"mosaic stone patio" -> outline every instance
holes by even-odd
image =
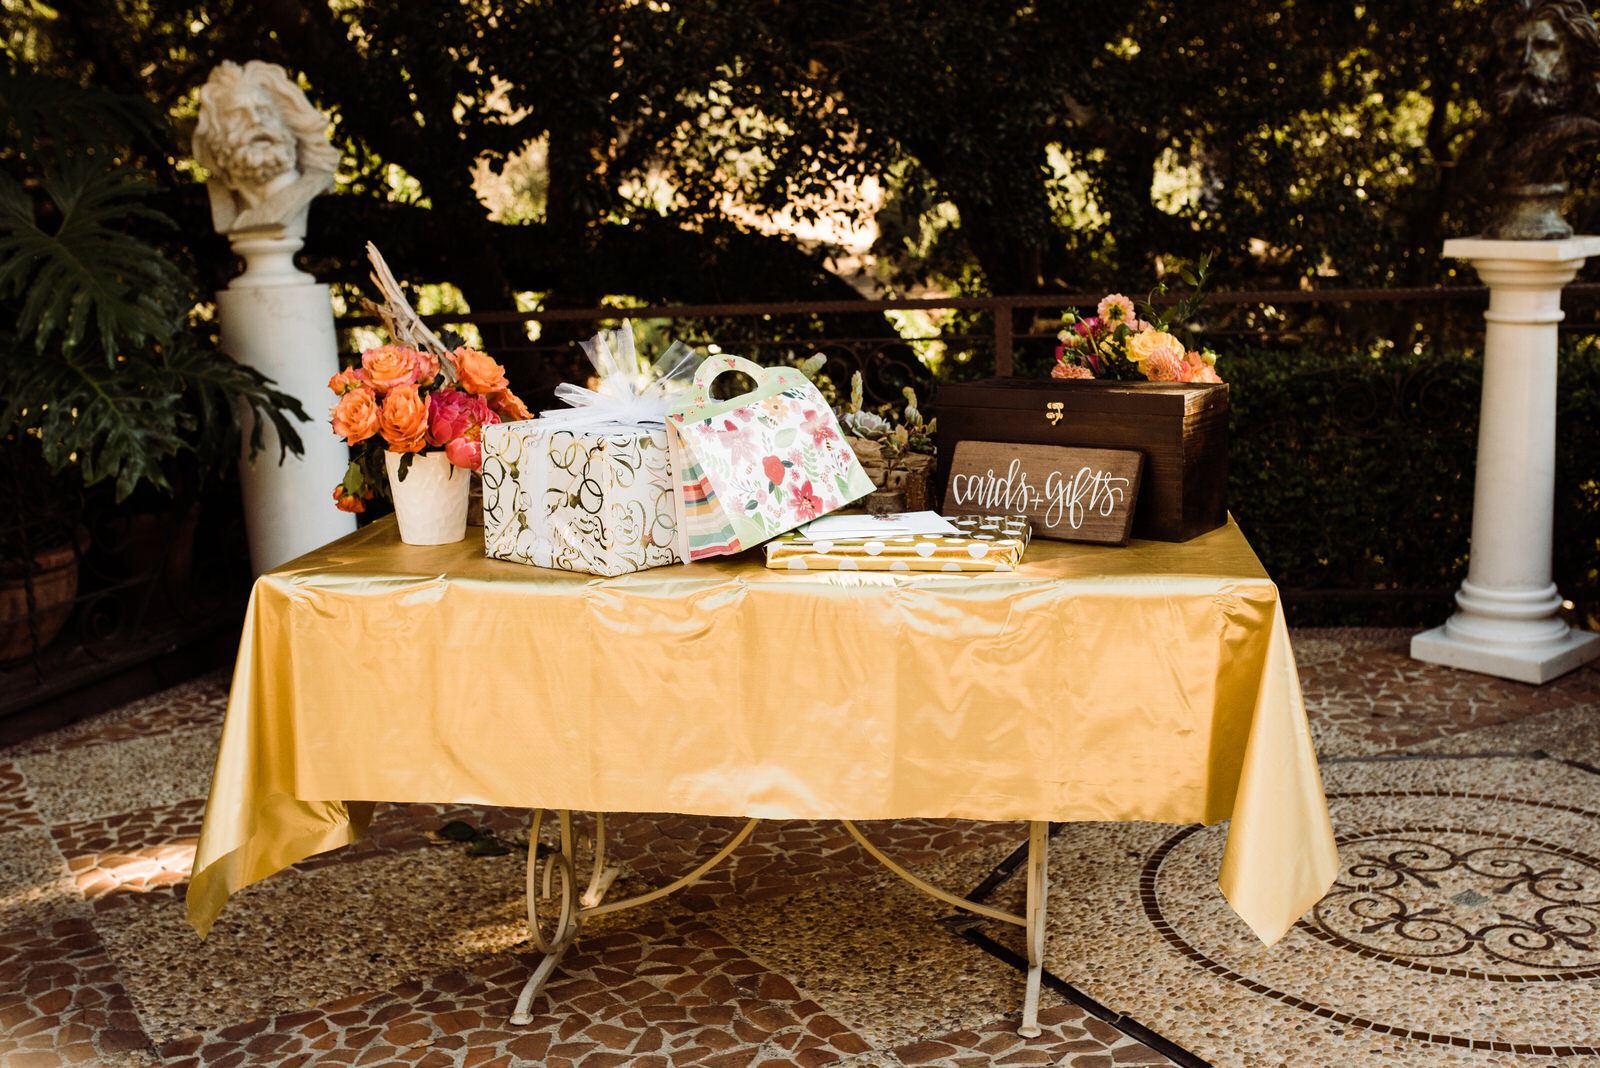
[[[705,881],[663,902],[601,918],[568,957],[525,1027],[507,1019],[533,960],[522,902],[528,813],[450,805],[384,805],[361,843],[310,859],[234,896],[204,943],[185,924],[183,901],[227,692],[222,672],[0,752],[0,1067],[76,1065],[283,1068],[306,1065],[549,1066],[841,1066],[1144,1065],[1575,1068],[1600,1066],[1600,672],[1590,667],[1538,688],[1417,663],[1405,655],[1409,631],[1296,631],[1293,638],[1343,861],[1336,887],[1274,948],[1259,945],[1214,886],[1225,829],[1140,823],[1060,825],[1051,838],[1052,894],[1041,1037],[1017,1035],[1023,984],[1016,929],[962,918],[883,871],[837,823],[766,823]],[[1019,910],[1022,876],[1006,874],[1026,831],[1022,825],[910,821],[861,825],[875,843],[932,882]],[[608,820],[607,839],[624,866],[618,891],[641,891],[693,868],[738,829],[736,820],[631,813]]]

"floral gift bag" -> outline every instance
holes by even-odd
[[[677,396],[667,413],[666,426],[678,491],[676,498],[679,556],[690,561],[739,552],[845,505],[873,491],[874,485],[844,441],[835,414],[819,392],[800,371],[787,367],[764,368],[737,356],[709,357],[696,372],[692,386]],[[711,383],[719,373],[737,369],[754,380],[755,389],[724,402],[711,397]]]

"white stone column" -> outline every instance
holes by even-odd
[[[1468,575],[1456,596],[1458,609],[1443,626],[1414,636],[1410,653],[1417,659],[1535,684],[1546,682],[1600,655],[1600,636],[1571,629],[1558,615],[1563,600],[1552,580],[1557,334],[1561,292],[1588,257],[1600,252],[1600,236],[1580,236],[1556,241],[1512,241],[1471,238],[1447,241],[1445,255],[1469,260],[1490,290]]]
[[[245,260],[246,270],[216,295],[221,348],[235,359],[272,379],[277,388],[297,398],[311,419],[297,426],[305,452],[278,463],[279,439],[271,424],[262,426],[264,445],[253,466],[242,456],[240,472],[252,568],[257,575],[357,529],[354,515],[336,509],[331,492],[344,476],[349,458],[347,446],[333,434],[326,415],[335,400],[326,383],[339,369],[329,288],[294,266],[293,256],[304,242],[279,230],[232,235],[233,250]],[[248,443],[251,415],[246,410],[244,432]]]

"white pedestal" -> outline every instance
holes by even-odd
[[[1552,581],[1557,325],[1561,321],[1560,293],[1588,257],[1600,253],[1600,237],[1587,236],[1555,241],[1504,241],[1473,238],[1447,241],[1444,254],[1469,260],[1490,289],[1468,577],[1455,597],[1459,609],[1443,626],[1414,636],[1410,652],[1416,659],[1537,684],[1559,676],[1600,655],[1600,636],[1571,630],[1558,614],[1563,600]]]
[[[302,240],[269,234],[234,238],[234,250],[246,260],[246,271],[216,296],[222,350],[269,378],[277,388],[299,399],[311,421],[296,426],[305,450],[299,459],[291,455],[278,464],[279,438],[270,424],[262,426],[264,446],[253,466],[241,458],[240,473],[252,568],[257,575],[357,529],[354,515],[334,508],[332,489],[344,476],[349,459],[348,447],[331,432],[326,417],[334,399],[326,383],[339,369],[329,288],[293,266],[293,256]],[[253,418],[244,412],[246,443]]]

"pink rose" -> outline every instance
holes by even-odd
[[[417,384],[424,386],[432,384],[439,374],[440,370],[440,362],[438,357],[421,351],[413,350],[412,354]]]
[[[458,467],[476,471],[482,470],[482,450],[481,441],[476,437],[463,437],[452,439],[445,447],[445,454],[452,464]]]
[[[1218,384],[1223,381],[1214,369],[1213,365],[1216,359],[1215,354],[1190,351],[1185,354],[1184,362],[1179,371],[1179,381]]]
[[[469,434],[475,437],[481,426],[498,423],[500,419],[491,409],[483,397],[473,396],[456,389],[440,389],[428,395],[428,443],[435,446],[442,446]]]

